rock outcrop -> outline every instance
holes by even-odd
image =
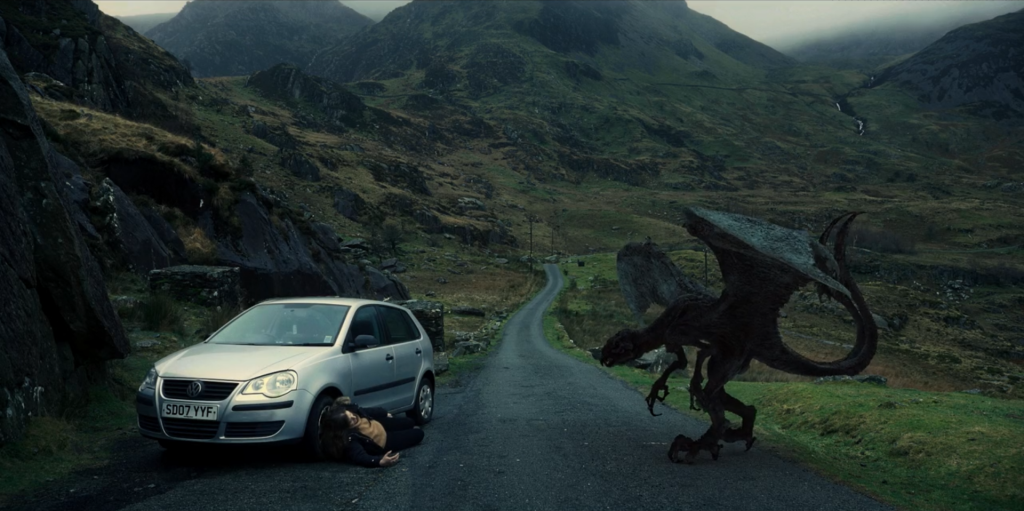
[[[106,241],[114,252],[122,256],[124,265],[131,271],[140,275],[146,275],[152,270],[166,267],[180,261],[177,257],[164,243],[161,236],[121,189],[109,179],[105,179],[100,186],[98,204],[106,217],[104,226],[107,231]],[[163,237],[173,236],[180,244],[180,240],[171,229],[169,233],[165,232]],[[157,221],[159,215],[152,220]]]
[[[0,301],[0,445],[20,439],[28,416],[61,414],[71,403],[80,404],[86,397],[89,378],[101,373],[105,361],[126,356],[130,348],[122,326],[110,303],[101,273],[69,212],[74,207],[64,194],[64,180],[56,167],[54,154],[44,136],[24,86],[4,52],[0,49],[0,284],[3,288]]]
[[[363,115],[367,108],[360,98],[332,81],[304,74],[297,66],[287,64],[279,64],[268,69],[254,73],[247,81],[247,86],[257,89],[266,97],[288,102],[303,102],[313,107],[323,118],[327,126],[342,129],[363,124]]]
[[[241,236],[237,238],[221,238],[218,243],[218,262],[222,265],[240,267],[241,281],[246,300],[251,303],[274,297],[290,296],[333,295],[350,297],[408,299],[408,290],[400,281],[371,267],[361,268],[342,260],[340,247],[324,246],[316,239],[324,237],[325,224],[319,227],[320,232],[313,238],[306,237],[290,220],[282,220],[280,231],[274,224],[267,209],[252,194],[242,194],[234,212],[241,224]]]

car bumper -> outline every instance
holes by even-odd
[[[315,397],[306,390],[296,390],[278,398],[245,395],[235,392],[223,401],[215,402],[204,401],[199,403],[219,405],[218,421],[163,418],[158,412],[164,403],[198,402],[176,400],[164,398],[155,389],[145,389],[137,393],[136,408],[138,415],[137,424],[142,435],[152,439],[221,444],[287,443],[301,440],[304,435],[306,422]]]

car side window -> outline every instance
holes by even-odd
[[[358,335],[372,335],[383,345],[386,340],[381,331],[375,307],[371,306],[364,306],[357,310],[353,318],[346,341],[346,343],[351,343]]]
[[[378,309],[389,337],[388,344],[396,344],[416,340],[420,338],[420,332],[406,312],[398,308],[383,306],[379,306]]]

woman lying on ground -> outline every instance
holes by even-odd
[[[417,445],[424,439],[424,432],[416,426],[413,420],[404,417],[398,418],[393,417],[382,408],[362,408],[355,404],[347,397],[337,398],[329,411],[322,441],[325,452],[331,457],[370,468],[391,466],[397,463],[399,459],[398,451]]]

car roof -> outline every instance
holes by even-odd
[[[309,304],[340,305],[355,307],[371,304],[383,304],[401,307],[400,305],[384,301],[372,300],[355,298],[337,297],[321,296],[319,297],[297,297],[270,299],[259,303],[258,305],[275,304],[285,304],[296,303]]]

